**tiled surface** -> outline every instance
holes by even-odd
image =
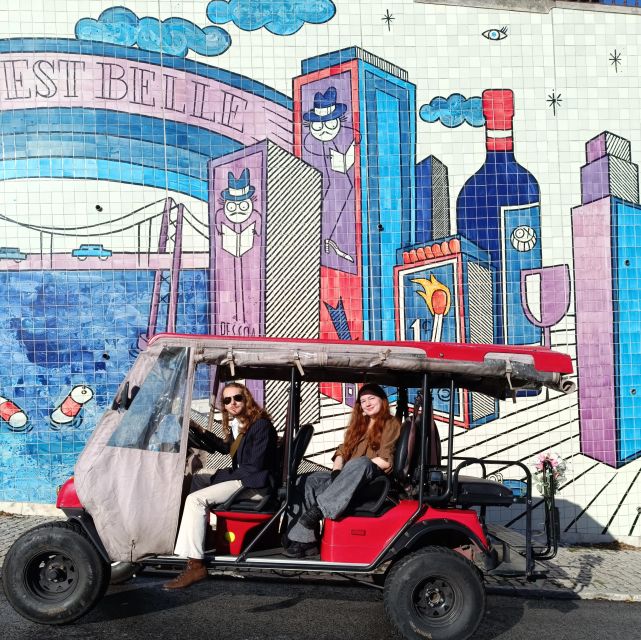
[[[641,146],[640,10],[621,13],[605,6],[518,13],[461,0],[465,7],[396,0],[287,0],[288,14],[269,11],[283,1],[138,0],[131,2],[51,0],[0,7],[0,238],[0,464],[0,503],[51,503],[148,333],[162,330],[332,338],[541,342],[573,356],[579,393],[521,398],[516,405],[475,396],[457,398],[455,450],[461,453],[521,460],[531,468],[539,452],[555,451],[569,463],[558,494],[563,537],[641,541],[640,495],[641,335],[638,330],[641,239],[638,168]],[[334,386],[306,396],[306,420],[317,423],[312,462],[324,464],[341,437],[353,388]],[[282,398],[256,391],[269,410],[284,416]],[[154,37],[168,18],[173,38]],[[442,414],[446,400],[439,396],[434,405]]]

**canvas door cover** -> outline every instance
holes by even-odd
[[[119,393],[128,382],[129,395],[139,387],[128,409],[121,408],[108,410],[98,424],[75,466],[75,486],[81,502],[93,519],[100,537],[112,561],[135,561],[149,555],[172,553],[177,530],[188,434],[188,429],[184,427],[184,403],[190,401],[191,379],[187,379],[189,352],[187,348],[169,348],[161,344],[151,346],[137,358]]]

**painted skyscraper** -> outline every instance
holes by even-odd
[[[641,412],[641,336],[639,332],[641,265],[638,259],[638,231],[641,220],[639,201],[638,167],[631,160],[631,147],[629,141],[608,132],[604,132],[586,143],[587,164],[581,168],[582,204],[572,210],[579,402],[582,453],[616,468],[641,455],[641,428],[638,423]]]
[[[319,242],[321,215],[321,174],[275,143],[266,140],[209,162],[210,282],[210,324],[212,333],[219,335],[317,338],[319,318]],[[277,382],[268,382],[263,396],[263,382],[248,381],[248,385],[261,402],[266,402],[275,415],[286,415],[287,387]],[[316,421],[319,413],[317,386],[305,386],[300,419]]]
[[[426,245],[418,245],[398,252],[399,265],[395,269],[395,296],[397,312],[397,340],[491,343],[493,338],[492,313],[493,289],[493,269],[488,252],[479,249],[461,235],[454,235]],[[498,404],[494,399],[481,394],[458,389],[454,404],[456,425],[468,429],[498,418]],[[442,389],[433,398],[436,419],[446,420],[449,407],[449,391]]]
[[[323,173],[323,211],[321,241],[321,336],[328,338],[339,338],[338,327],[346,325],[327,309],[340,309],[340,300],[351,339],[394,339],[394,325],[392,291],[396,250],[402,246],[414,242],[415,90],[405,71],[357,47],[308,59],[302,62],[302,75],[294,80],[294,115],[295,153]]]
[[[416,164],[416,236],[415,240],[417,244],[425,243],[450,235],[449,175],[447,166],[434,156],[431,155]]]

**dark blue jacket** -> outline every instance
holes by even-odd
[[[231,480],[240,480],[244,487],[258,489],[276,486],[278,480],[275,476],[278,462],[277,457],[277,436],[276,431],[269,419],[261,418],[249,426],[232,460],[232,468],[218,470],[213,478],[212,485]],[[229,453],[230,442],[224,444],[225,450],[220,453]]]

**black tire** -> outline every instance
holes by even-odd
[[[18,613],[27,619],[41,624],[58,625],[70,623],[82,616],[92,609],[104,594],[108,585],[109,567],[77,523],[64,521],[44,524],[28,531],[18,538],[11,547],[4,561],[2,583],[7,600]]]
[[[466,640],[475,632],[485,613],[486,594],[479,572],[471,562],[456,552],[442,547],[427,547],[404,557],[392,567],[385,582],[384,599],[386,613],[395,630],[399,636],[408,640],[428,639],[433,640]]]
[[[111,564],[110,577],[109,581],[111,585],[118,585],[126,583],[136,575],[141,573],[143,567],[141,563],[121,562],[115,562]]]

